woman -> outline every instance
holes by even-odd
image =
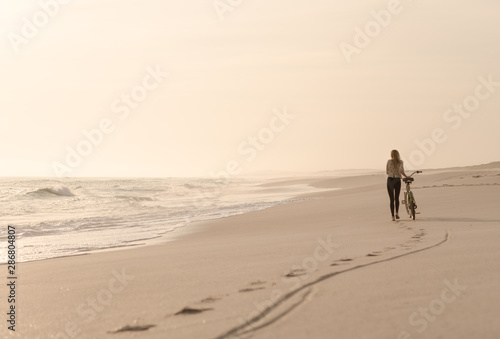
[[[386,172],[388,176],[387,183],[387,188],[390,199],[390,206],[392,217],[392,222],[400,218],[398,214],[399,212],[399,199],[401,188],[401,175],[407,177],[404,170],[404,165],[397,150],[392,150],[391,155],[391,159],[387,161]]]

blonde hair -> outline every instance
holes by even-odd
[[[401,159],[399,152],[396,150],[392,150],[391,152],[391,156],[393,163],[395,167],[395,168],[399,168],[402,162]]]

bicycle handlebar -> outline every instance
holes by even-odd
[[[414,172],[409,176],[407,177],[411,177],[415,174],[419,174],[424,172],[419,170]]]

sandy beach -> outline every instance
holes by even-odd
[[[303,196],[304,200],[259,211],[189,226],[190,232],[171,242],[139,248],[23,263],[18,266],[18,314],[15,334],[4,329],[8,324],[3,319],[1,333],[20,338],[308,338],[500,338],[499,308],[500,262],[500,212],[498,205],[500,190],[500,168],[485,169],[428,171],[417,177],[414,187],[419,213],[416,221],[409,220],[402,204],[400,221],[391,222],[384,175],[368,175],[344,178],[311,178],[276,180],[271,186],[277,187],[307,183],[316,187],[341,189]]]
[[[18,0],[0,2],[1,60],[0,107],[0,339],[500,339],[500,131],[500,43],[500,5],[500,1],[406,0],[357,1],[247,0],[173,1],[108,1]],[[412,186],[417,206],[416,221],[409,217],[405,203],[395,216],[395,203],[405,199],[399,178],[411,174],[411,169],[420,170]]]

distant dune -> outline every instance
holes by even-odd
[[[267,178],[306,177],[317,177],[340,176],[355,176],[360,175],[385,173],[385,168],[381,168],[377,169],[348,169],[326,170],[313,172],[287,171],[275,171],[271,170],[263,171],[257,171],[248,173],[244,176],[250,177]],[[441,171],[472,170],[479,170],[500,169],[500,161],[492,162],[488,164],[484,164],[460,167],[431,168],[423,169],[426,171]]]
[[[427,169],[430,170],[482,170],[495,169],[499,169],[500,167],[500,161],[496,161],[498,162],[493,162],[486,164],[477,165],[460,167],[445,168],[433,169]]]

